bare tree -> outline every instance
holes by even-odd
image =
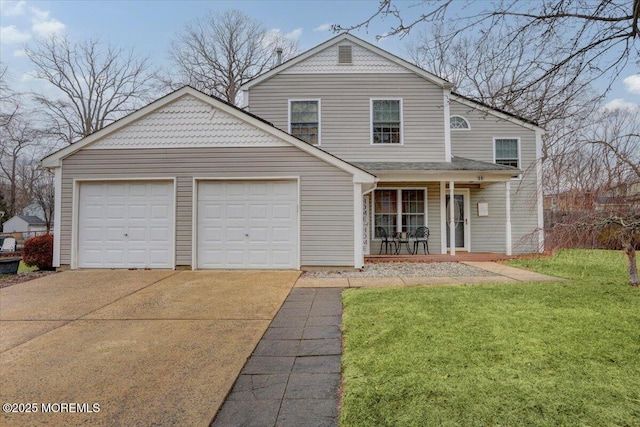
[[[177,76],[162,79],[171,87],[175,88],[187,84],[206,93],[217,96],[235,105],[240,86],[265,71],[276,65],[276,49],[281,48],[284,61],[297,52],[297,41],[286,38],[278,32],[267,31],[260,22],[237,10],[228,10],[220,14],[211,14],[186,25],[171,46],[169,55],[177,70]]]
[[[147,58],[138,59],[132,50],[125,50],[101,43],[99,39],[92,39],[74,44],[65,37],[53,37],[48,39],[37,41],[32,45],[26,47],[25,52],[36,68],[36,76],[46,81],[55,87],[59,96],[55,98],[45,94],[36,94],[35,99],[43,108],[50,122],[50,133],[61,141],[70,144],[100,129],[136,109],[148,100],[152,75]]]
[[[618,167],[612,172],[623,181],[630,179],[640,181],[640,106],[632,109],[626,109],[606,110],[602,113],[601,118],[587,129],[585,137],[586,142],[600,147],[605,158],[613,157],[613,161]]]
[[[36,204],[42,213],[46,228],[47,233],[50,233],[53,223],[55,191],[53,175],[51,172],[41,167],[39,161],[34,159],[30,162],[25,162],[22,169],[22,173],[25,177],[21,181],[23,184],[22,192],[29,195],[29,200]]]
[[[421,0],[421,14],[406,19],[408,5],[397,0],[381,0],[377,9],[365,20],[357,24],[344,26],[338,25],[333,26],[333,31],[349,31],[368,27],[373,20],[382,18],[392,20],[393,24],[389,30],[378,38],[396,35],[403,37],[409,34],[417,25],[447,22],[448,28],[447,36],[452,38],[469,29],[481,34],[495,34],[497,28],[504,30],[510,35],[508,40],[527,39],[530,49],[537,49],[554,42],[557,35],[561,34],[566,42],[557,46],[557,57],[553,62],[539,64],[544,67],[540,79],[560,69],[571,70],[571,74],[580,74],[586,82],[608,74],[612,82],[630,59],[635,58],[636,64],[640,64],[640,0],[542,0],[533,2],[525,0],[505,0],[498,2],[486,2],[483,10],[477,13],[475,8],[465,8],[461,2],[452,0]]]
[[[38,136],[38,131],[29,119],[18,111],[7,125],[0,128],[0,138],[3,142],[0,146],[0,172],[2,172],[2,177],[7,183],[8,200],[6,201],[7,205],[7,217],[11,217],[19,213],[27,201],[21,197],[20,188],[20,172],[29,150],[33,147]]]
[[[9,82],[9,76],[8,67],[0,64],[0,127],[8,126],[18,110],[17,95],[11,88]]]

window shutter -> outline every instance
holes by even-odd
[[[350,45],[339,45],[338,48],[338,64],[352,64],[352,46]]]

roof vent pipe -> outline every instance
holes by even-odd
[[[276,62],[276,66],[280,65],[282,62],[283,49],[279,47],[276,50],[276,56],[277,54]]]

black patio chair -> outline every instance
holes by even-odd
[[[422,226],[417,228],[413,236],[414,240],[414,247],[413,254],[417,254],[418,250],[419,244],[422,243],[425,254],[429,254],[428,241],[430,234],[429,227]]]
[[[392,248],[392,253],[393,251],[393,246],[397,244],[396,243],[394,239],[387,234],[386,230],[382,227],[377,227],[375,228],[376,232],[376,236],[380,238],[381,240],[381,244],[379,254],[383,253],[382,252],[383,244],[385,248],[385,254],[389,254],[389,247],[391,244]]]

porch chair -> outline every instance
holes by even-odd
[[[16,248],[16,242],[15,238],[9,237],[10,238],[5,238],[3,242],[1,247],[0,252],[15,252]]]
[[[429,227],[422,226],[417,228],[414,234],[414,247],[413,254],[417,254],[418,250],[419,244],[422,243],[425,254],[429,254],[428,241],[430,234]]]
[[[396,243],[395,240],[391,237],[389,237],[386,231],[383,227],[376,227],[375,229],[376,233],[374,234],[381,239],[381,244],[379,254],[383,253],[382,252],[383,244],[385,248],[385,254],[389,254],[389,246],[392,245],[392,253],[393,251],[393,246],[397,244]]]

